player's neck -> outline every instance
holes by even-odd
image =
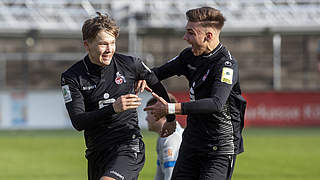
[[[210,53],[218,46],[220,42],[218,38],[217,39],[213,39],[208,45],[207,47],[207,51],[204,53],[206,54]]]

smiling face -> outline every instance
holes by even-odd
[[[199,22],[191,22],[189,20],[185,28],[186,30],[186,31],[183,38],[185,40],[192,46],[192,51],[195,56],[198,56],[204,54],[207,50],[208,42],[207,40],[205,28],[201,26]]]
[[[84,46],[88,53],[90,58],[91,62],[100,66],[105,66],[110,64],[116,49],[116,45],[115,44],[116,40],[113,34],[111,33],[106,32],[108,31],[102,30],[97,33],[97,34],[95,38],[91,40],[85,40],[84,42]]]

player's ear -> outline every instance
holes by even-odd
[[[88,52],[89,50],[88,40],[84,40],[83,43],[84,47]]]
[[[208,31],[207,33],[206,31],[206,39],[209,40],[213,39],[213,32]]]

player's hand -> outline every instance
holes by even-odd
[[[141,98],[134,94],[126,94],[128,95],[123,95],[118,98],[113,104],[113,107],[116,113],[122,112],[129,109],[135,109],[139,106],[141,105]]]
[[[150,92],[152,92],[152,89],[148,87],[146,81],[144,80],[139,80],[136,85],[135,90],[136,95],[140,92],[144,92],[142,91],[146,90]]]
[[[151,114],[157,119],[159,119],[163,117],[168,114],[168,103],[161,97],[156,94],[157,93],[152,92],[153,97],[156,99],[157,99],[157,103],[151,106],[146,107],[145,106],[144,111],[151,111]]]
[[[162,137],[167,137],[174,133],[176,129],[176,122],[175,120],[171,122],[165,122],[161,130],[160,135]]]

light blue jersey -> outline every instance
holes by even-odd
[[[179,150],[180,145],[182,140],[182,134],[184,129],[177,123],[176,130],[173,134],[168,137],[164,138],[159,137],[157,141],[157,146],[156,148],[158,157],[157,158],[157,169],[156,173],[155,180],[170,180],[173,171],[173,167],[174,167],[178,156]]]

